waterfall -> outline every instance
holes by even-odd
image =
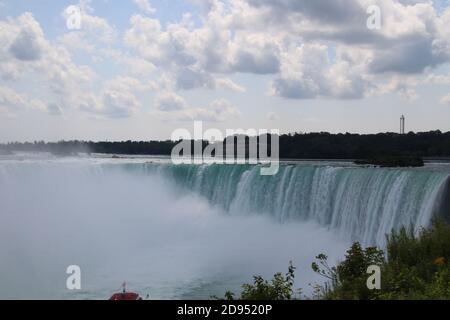
[[[128,173],[143,176],[155,174],[163,177],[171,183],[175,192],[193,192],[205,198],[214,206],[219,207],[230,215],[266,215],[280,223],[284,224],[294,221],[304,221],[317,223],[333,232],[347,236],[352,241],[359,241],[365,245],[385,245],[386,235],[402,226],[411,226],[418,230],[422,227],[427,227],[434,216],[450,217],[450,175],[448,171],[429,168],[409,169],[394,169],[314,164],[282,164],[277,175],[271,176],[261,176],[259,166],[247,165],[175,165],[168,163],[142,163],[108,163],[82,164],[89,169],[79,172],[88,175],[106,175],[114,170],[124,170]],[[0,166],[0,180],[4,186],[36,171],[43,171],[56,164],[26,164],[16,163]],[[60,163],[56,166],[65,166],[73,169],[73,165]],[[59,174],[67,174],[68,170],[61,170]]]
[[[165,165],[147,164],[146,170],[155,171],[167,177],[183,189],[193,191],[207,198],[212,204],[220,206],[233,215],[264,214],[269,215],[281,223],[298,220],[305,221],[313,221],[334,231],[348,236],[353,241],[359,241],[366,245],[385,245],[386,234],[403,226],[411,226],[418,230],[429,225],[434,215],[448,216],[448,195],[449,173],[441,171],[422,169],[393,169],[314,165],[282,165],[278,174],[274,176],[261,176],[259,167],[247,165]]]

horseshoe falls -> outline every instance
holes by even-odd
[[[185,189],[194,191],[208,199],[212,204],[220,206],[233,215],[266,214],[281,223],[288,223],[292,221],[314,221],[332,231],[350,236],[351,241],[359,241],[366,245],[385,245],[386,235],[402,226],[418,229],[428,226],[434,216],[449,217],[449,186],[450,176],[448,172],[418,169],[394,169],[312,165],[282,165],[276,176],[261,176],[259,166],[237,165],[205,165],[201,166],[187,165],[181,166],[163,165],[157,167],[157,171],[174,181]]]
[[[309,267],[318,253],[328,254],[331,265],[341,260],[352,241],[359,241],[366,245],[385,245],[385,234],[402,226],[426,227],[435,216],[450,217],[450,166],[446,164],[414,169],[388,169],[360,167],[342,163],[314,162],[283,163],[276,176],[260,176],[260,167],[249,165],[172,165],[168,159],[147,157],[113,159],[102,156],[63,158],[24,155],[0,160],[0,298],[106,299],[126,280],[130,288],[144,296],[149,293],[152,298],[171,299],[209,299],[212,295],[221,296],[228,290],[240,292],[242,283],[248,283],[256,273],[269,279],[275,272],[285,271],[290,260],[300,271],[296,278],[296,287],[302,287],[308,295],[308,284],[323,281]],[[83,276],[82,291],[66,290],[66,268],[71,265],[79,265]]]

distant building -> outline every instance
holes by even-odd
[[[405,134],[405,117],[403,114],[400,119],[400,134]]]

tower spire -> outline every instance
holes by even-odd
[[[400,134],[405,134],[405,117],[403,114],[400,119]]]

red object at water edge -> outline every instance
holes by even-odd
[[[132,292],[126,292],[126,283],[123,283],[122,285],[123,291],[120,293],[115,293],[108,299],[111,300],[142,300],[142,299],[139,295],[139,294]]]
[[[137,293],[130,292],[127,292],[123,293],[115,293],[111,296],[109,300],[141,300],[141,299]]]

